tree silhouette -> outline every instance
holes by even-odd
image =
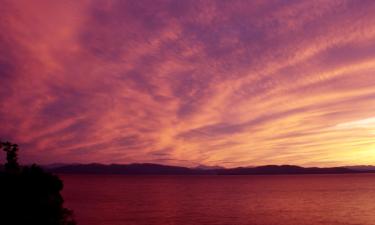
[[[18,163],[18,159],[17,154],[18,150],[18,146],[17,144],[13,144],[9,142],[0,142],[0,148],[4,148],[3,149],[6,153],[7,157],[6,155],[7,163],[5,164],[5,168],[8,173],[14,173],[19,172],[20,168],[19,164]]]
[[[63,207],[63,199],[60,193],[63,187],[63,182],[56,175],[46,172],[41,168],[36,165],[25,167],[21,167],[18,163],[17,158],[18,146],[9,142],[0,142],[0,146],[7,154],[5,167],[5,171],[0,173],[0,224],[9,225],[74,225],[76,224],[72,217],[72,211]]]

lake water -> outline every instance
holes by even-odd
[[[65,205],[75,211],[75,217],[79,225],[319,225],[375,225],[375,174],[347,174],[345,175],[289,175],[267,176],[158,176],[86,175],[63,175]]]

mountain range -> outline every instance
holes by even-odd
[[[43,167],[52,172],[62,174],[112,174],[135,175],[266,175],[289,174],[334,174],[357,173],[375,173],[375,166],[359,166],[337,167],[320,168],[318,167],[303,167],[292,165],[271,165],[252,167],[225,168],[221,167],[200,166],[193,168],[146,163],[124,164],[108,164],[110,165],[93,163],[91,164],[56,164]]]

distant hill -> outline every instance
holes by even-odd
[[[209,170],[226,169],[223,167],[217,166],[213,166],[199,165],[200,166],[194,167],[194,169],[203,170]]]
[[[298,166],[290,165],[280,165],[282,166],[274,165],[269,165],[265,166],[261,166],[250,168],[243,168],[243,167],[228,169],[219,170],[217,171],[219,175],[255,175],[260,174],[258,175],[287,174],[332,174],[353,173],[358,173],[358,171],[353,170],[346,168],[340,167],[324,168],[312,167],[306,168]]]
[[[356,173],[375,172],[374,170],[361,170],[342,167],[319,168],[317,167],[303,167],[291,165],[270,165],[254,167],[223,168],[217,167],[200,167],[192,168],[145,163],[143,164],[111,164],[109,165],[93,163],[94,164],[79,164],[65,165],[46,168],[51,172],[63,174],[112,174],[135,175],[267,175],[290,174],[333,174]]]
[[[146,174],[153,175],[166,175],[171,174],[176,175],[180,175],[199,174],[198,170],[196,170],[184,167],[170,166],[155,164],[151,164],[147,163],[143,164],[130,164],[124,165],[118,164],[114,164],[106,165],[93,163],[95,164],[89,164],[69,165],[58,167],[52,168],[48,170],[57,173],[69,173],[92,174],[130,174],[134,175],[141,174],[148,175]]]
[[[375,171],[375,166],[367,165],[360,165],[358,166],[347,166],[344,168],[352,169],[350,170],[363,171]]]

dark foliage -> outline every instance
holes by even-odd
[[[39,167],[35,165],[28,167],[20,168],[17,161],[17,155],[15,149],[9,150],[5,150],[8,145],[1,145],[7,153],[7,157],[10,151],[12,156],[7,158],[8,162],[5,165],[5,172],[0,172],[0,224],[9,225],[72,225],[76,224],[72,218],[72,212],[63,207],[63,199],[60,193],[63,187],[62,181],[56,176],[50,173],[44,171]]]
[[[19,167],[20,169],[17,159],[18,161],[17,154],[18,150],[18,146],[17,144],[13,144],[9,142],[0,142],[0,148],[4,148],[3,149],[6,153],[7,157],[6,155],[7,162],[5,165],[5,170],[9,173],[15,173],[19,172]]]

